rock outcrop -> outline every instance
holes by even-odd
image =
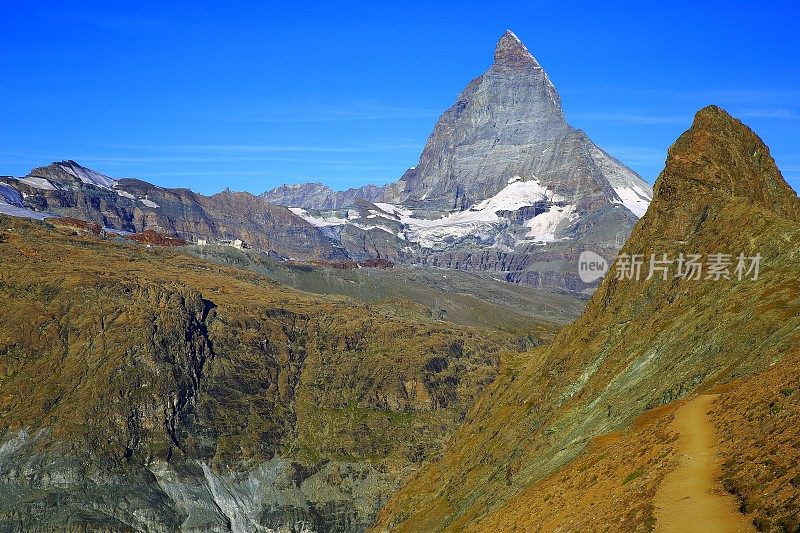
[[[326,185],[319,183],[303,183],[305,184],[284,185],[263,193],[259,196],[271,204],[293,207],[301,207],[306,209],[323,210],[333,210],[355,205],[358,200],[364,200],[370,202],[382,200],[389,186],[380,187],[373,185],[367,185],[363,187],[337,191]]]

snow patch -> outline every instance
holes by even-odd
[[[137,198],[132,194],[123,190],[121,190],[117,189],[116,191],[119,196],[122,197],[134,200]]]
[[[652,187],[639,176],[597,146],[592,144],[590,148],[590,155],[602,172],[615,192],[616,198],[611,199],[612,203],[623,205],[638,218],[642,217],[646,211],[652,198]]]
[[[526,206],[530,206],[542,201],[563,201],[564,199],[543,186],[535,177],[527,181],[522,181],[522,177],[516,176],[508,181],[508,185],[494,196],[481,202],[470,208],[470,211],[484,211],[493,213],[500,210],[506,210],[513,211]]]
[[[536,216],[530,220],[526,221],[525,226],[530,229],[526,236],[527,239],[531,239],[537,242],[546,243],[561,240],[556,237],[557,231],[570,222],[574,221],[578,216],[575,212],[576,207],[573,205],[568,205],[560,207],[553,205],[549,210]]]
[[[622,204],[640,219],[645,214],[651,200],[651,196],[639,186],[634,184],[628,187],[622,187],[614,188],[615,192],[621,201],[614,201],[614,203]]]
[[[401,216],[405,216],[409,217],[412,216],[412,212],[402,206],[398,206],[393,204],[379,202],[375,202],[374,205],[378,208],[385,213],[399,217]]]
[[[348,223],[346,219],[335,217],[316,217],[309,214],[304,208],[294,207],[287,208],[294,214],[316,227],[326,227],[343,225]]]
[[[348,210],[347,218],[321,214],[317,211],[313,215],[303,208],[297,207],[288,208],[292,213],[318,228],[327,228],[349,224],[365,231],[380,230],[426,248],[435,249],[465,239],[475,239],[483,244],[498,247],[508,246],[515,239],[503,230],[513,225],[509,219],[497,214],[501,212],[513,212],[525,207],[548,204],[550,209],[525,223],[527,230],[524,240],[543,243],[559,240],[558,233],[568,223],[576,219],[576,205],[563,205],[564,198],[546,187],[536,177],[515,176],[508,180],[507,185],[494,196],[477,203],[466,210],[447,213],[437,218],[423,218],[407,207],[383,202],[374,202],[375,209],[369,209],[364,216],[370,223],[357,223],[358,213]],[[399,222],[403,226],[401,230],[380,223],[380,218]]]
[[[140,201],[147,207],[152,208],[156,208],[161,207],[156,203],[148,199],[141,199],[138,201]]]
[[[485,243],[494,244],[502,228],[509,225],[509,221],[497,215],[498,211],[513,211],[542,202],[562,202],[563,198],[545,187],[534,177],[528,180],[516,175],[509,180],[508,184],[494,196],[474,205],[467,210],[452,213],[437,219],[424,219],[411,216],[411,212],[389,204],[374,204],[381,209],[396,215],[400,221],[409,228],[406,234],[408,240],[419,243],[422,247],[433,248],[445,244],[449,241],[472,237],[476,238]],[[543,238],[548,238],[547,231],[542,231]],[[543,224],[543,228],[548,229],[549,225]]]
[[[399,238],[405,240],[405,236],[402,231],[396,233],[391,229],[385,226],[379,225],[364,225],[356,223],[352,223],[352,225],[361,229],[365,231],[375,230],[375,229],[383,231]]]
[[[19,191],[18,191],[9,185],[4,183],[0,183],[0,203],[3,203],[18,207],[24,207],[23,198]]]
[[[27,177],[25,178],[18,178],[18,181],[25,184],[37,189],[44,190],[49,190],[54,191],[58,189],[48,180],[44,178],[38,177]]]
[[[0,201],[0,214],[2,214],[22,218],[28,218],[38,220],[58,216],[47,213],[33,211],[29,209],[12,205]]]
[[[117,183],[116,180],[104,175],[82,167],[78,165],[66,164],[60,165],[60,167],[66,172],[77,178],[84,183],[107,189],[111,189],[115,187]]]

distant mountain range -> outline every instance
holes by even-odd
[[[593,143],[583,132],[567,125],[556,90],[541,66],[510,30],[497,43],[492,68],[468,84],[454,104],[440,117],[416,165],[396,182],[382,187],[372,185],[338,192],[322,184],[284,185],[258,196],[227,191],[207,197],[185,189],[165,189],[140,180],[111,178],[68,160],[32,170],[25,178],[0,178],[0,212],[37,218],[49,213],[80,218],[118,231],[139,232],[152,229],[190,242],[241,239],[255,249],[288,259],[361,260],[378,258],[397,263],[486,272],[495,277],[548,289],[579,291],[592,287],[579,280],[574,266],[578,254],[587,248],[610,258],[616,253],[651,200],[651,187],[643,179]]]

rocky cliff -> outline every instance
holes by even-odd
[[[547,523],[613,531],[649,531],[653,525],[651,488],[663,474],[663,464],[673,451],[648,435],[667,435],[661,422],[625,434],[629,448],[612,448],[613,438],[595,441],[605,454],[586,448],[593,438],[627,427],[638,416],[694,392],[741,380],[744,388],[772,365],[796,366],[800,337],[798,306],[800,275],[795,256],[800,246],[799,199],[783,179],[765,145],[752,131],[717,107],[709,107],[698,112],[690,129],[670,148],[665,168],[655,183],[655,198],[622,250],[628,266],[643,258],[640,276],[621,262],[612,268],[578,320],[562,330],[552,343],[523,356],[505,359],[503,372],[476,404],[440,461],[424,469],[384,507],[374,530],[460,531],[471,527],[489,532],[517,527],[533,529]],[[781,471],[763,472],[760,466],[743,463],[735,455],[729,456],[731,484],[752,497],[743,509],[764,514],[775,508],[788,517],[798,513],[776,480],[785,474],[796,475],[798,465],[786,463]],[[745,427],[759,426],[750,414],[728,413],[740,423],[739,432],[725,426],[732,442],[747,442]],[[749,258],[741,271],[738,256],[760,258],[760,272],[754,277]],[[616,483],[604,483],[606,477],[627,468],[639,464]],[[700,255],[700,276],[686,269],[692,256]],[[791,431],[787,418],[770,425],[775,430]],[[767,408],[753,401],[746,413],[763,412]],[[777,391],[760,391],[752,397],[777,397]],[[588,488],[603,501],[579,495]],[[607,511],[602,521],[585,521]],[[729,401],[741,403],[744,390]],[[770,517],[765,523],[780,531]]]

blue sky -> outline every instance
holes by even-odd
[[[165,186],[184,186],[208,194],[227,188],[258,193],[282,183],[320,181],[338,188],[393,181],[415,162],[439,114],[452,104],[461,88],[491,65],[493,47],[506,28],[512,29],[538,59],[559,90],[569,122],[652,182],[662,167],[667,147],[690,125],[693,112],[707,104],[721,105],[749,125],[766,141],[791,186],[800,190],[800,4],[796,2],[673,2],[663,6],[598,2],[371,2],[367,3],[169,2],[39,2],[1,0],[0,11],[0,174],[24,175],[34,166],[69,158],[115,177],[133,176]]]

